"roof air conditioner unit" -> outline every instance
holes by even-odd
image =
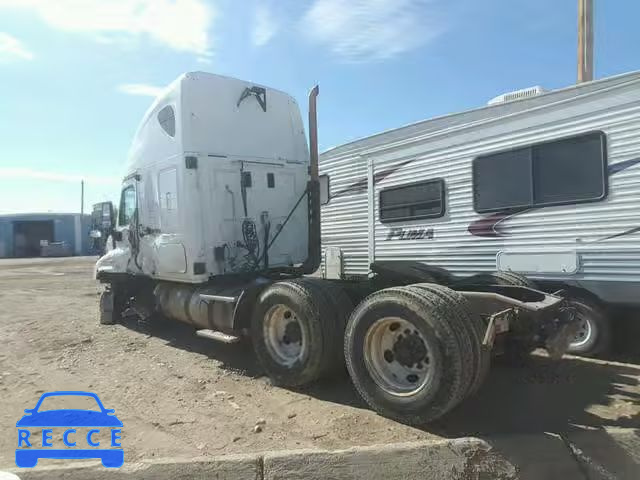
[[[540,95],[548,91],[539,86],[532,87],[503,94],[496,97],[492,99],[488,102],[488,105],[495,105],[510,102],[512,101],[526,99]]]

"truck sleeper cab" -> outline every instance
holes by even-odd
[[[295,100],[281,92],[242,81],[203,73],[181,75],[154,103],[145,116],[133,142],[118,214],[118,224],[107,241],[110,249],[96,264],[96,278],[106,286],[100,300],[99,320],[104,324],[114,324],[125,314],[133,313],[146,322],[160,314],[191,325],[200,336],[231,343],[249,334],[259,360],[276,385],[300,386],[343,371],[345,365],[358,392],[377,412],[406,423],[421,424],[440,418],[480,388],[489,370],[491,352],[514,350],[523,353],[542,345],[555,357],[561,356],[577,324],[563,297],[536,291],[524,277],[502,272],[459,279],[425,265],[371,264],[371,278],[331,280],[304,276],[316,271],[320,265],[320,203],[328,199],[328,183],[318,176],[316,86],[309,96],[309,151]]]

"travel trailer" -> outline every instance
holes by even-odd
[[[569,352],[594,355],[605,351],[611,342],[608,305],[639,305],[640,297],[640,73],[632,73],[552,91],[538,87],[499,96],[482,108],[427,120],[332,148],[320,156],[320,173],[327,176],[331,189],[330,202],[322,207],[323,269],[327,278],[362,279],[371,274],[371,264],[390,262],[416,264],[445,269],[444,285],[452,285],[458,277],[496,271],[520,273],[546,292],[564,291],[580,322]]]

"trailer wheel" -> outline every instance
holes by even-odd
[[[596,356],[605,353],[610,350],[612,341],[611,323],[604,308],[594,301],[585,298],[575,297],[571,297],[567,299],[568,305],[574,308],[576,316],[580,324],[579,329],[569,346],[567,353],[585,356]]]
[[[259,296],[252,320],[251,337],[257,357],[274,383],[283,386],[300,386],[315,381],[344,363],[341,347],[344,329],[349,310],[345,305],[349,300],[340,288],[323,284],[328,282],[305,279],[277,282],[270,286]]]
[[[479,368],[469,346],[476,340],[462,324],[472,320],[466,316],[457,299],[414,286],[384,289],[372,294],[357,306],[350,318],[345,335],[345,354],[347,367],[355,387],[365,401],[380,414],[407,424],[421,425],[439,418],[458,405],[471,388],[473,381],[471,373]]]

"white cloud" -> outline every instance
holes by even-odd
[[[7,59],[16,58],[24,60],[31,60],[34,58],[34,54],[24,46],[24,44],[18,39],[4,32],[0,32],[0,60]]]
[[[277,32],[279,27],[269,7],[265,3],[260,3],[255,7],[254,14],[252,36],[252,43],[256,46],[262,46],[268,43]]]
[[[211,56],[199,56],[196,58],[196,62],[203,65],[210,65],[212,64],[212,60]]]
[[[210,55],[210,43],[209,32],[216,15],[215,9],[203,0],[0,0],[0,8],[18,8],[30,10],[53,28],[69,32],[94,34],[95,38],[104,41],[111,36],[117,37],[128,36],[145,36],[153,41],[178,51],[192,52],[204,56]]]
[[[0,167],[0,177],[3,180],[45,180],[57,182],[61,182],[80,183],[83,179],[87,184],[102,185],[118,185],[121,179],[114,177],[110,177],[90,175],[69,174],[65,173],[49,172],[27,168],[11,167]]]
[[[117,89],[119,92],[131,95],[145,96],[154,97],[158,97],[166,88],[152,85],[144,84],[124,84],[118,86]]]
[[[365,61],[386,59],[425,44],[443,32],[444,28],[437,20],[432,7],[433,0],[316,0],[303,17],[302,24],[303,31],[315,41],[328,46],[336,54],[347,61]]]

